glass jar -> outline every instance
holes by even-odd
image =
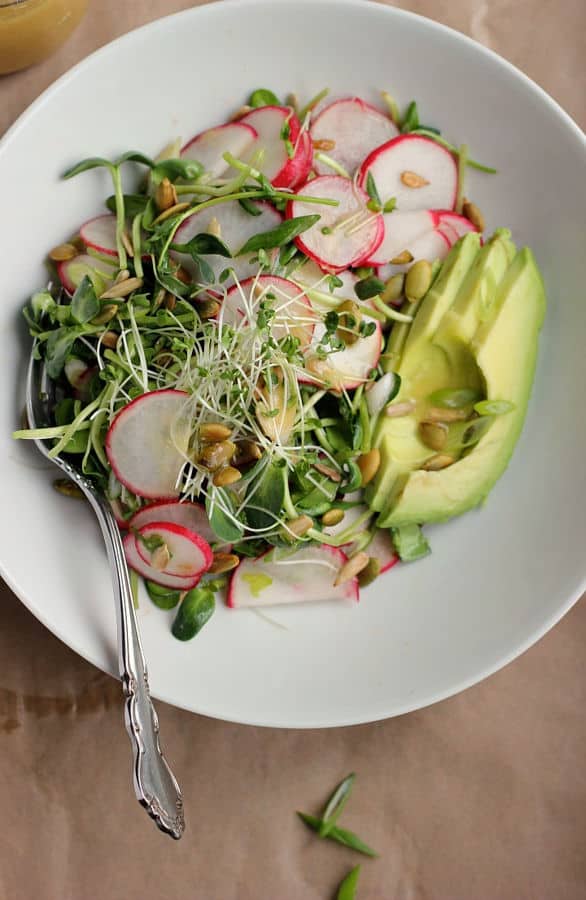
[[[51,55],[69,36],[84,15],[88,0],[0,0],[0,74],[6,74],[32,65]]]

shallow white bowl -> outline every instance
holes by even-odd
[[[274,618],[288,630],[276,628],[251,613],[221,609],[194,642],[183,645],[170,636],[169,617],[143,599],[140,617],[154,695],[187,709],[238,722],[297,727],[332,726],[376,720],[429,704],[465,688],[505,665],[545,633],[569,608],[584,588],[585,435],[584,398],[586,149],[583,134],[545,93],[504,60],[459,34],[424,19],[391,8],[350,0],[241,0],[197,8],[146,26],[101,49],[60,79],[20,119],[0,144],[0,180],[2,184],[2,264],[0,268],[0,355],[4,386],[0,401],[0,489],[4,514],[0,558],[3,576],[35,615],[70,646],[103,669],[115,672],[115,623],[108,568],[98,530],[87,507],[57,496],[50,485],[55,476],[30,449],[13,443],[9,437],[19,418],[27,341],[19,310],[30,293],[44,282],[43,256],[100,207],[109,190],[104,174],[94,171],[64,184],[58,177],[68,165],[90,155],[114,155],[131,147],[153,154],[174,135],[188,136],[227,117],[257,85],[307,98],[327,84],[337,94],[354,93],[376,100],[378,89],[388,88],[403,104],[416,97],[424,122],[438,125],[449,139],[470,144],[471,154],[498,167],[498,177],[472,174],[469,192],[487,216],[490,227],[509,225],[517,242],[533,247],[544,274],[550,300],[535,387],[526,426],[512,463],[483,509],[429,531],[434,554],[417,564],[399,566],[365,592],[358,609],[330,604],[274,610]]]

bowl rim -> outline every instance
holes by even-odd
[[[205,716],[239,724],[268,727],[304,729],[341,727],[375,722],[423,708],[456,695],[496,673],[526,652],[560,621],[577,602],[586,590],[586,570],[580,582],[566,600],[547,619],[512,650],[498,657],[495,662],[443,690],[430,689],[414,703],[405,702],[388,713],[345,716],[336,720],[320,723],[297,716],[296,720],[268,721],[262,718],[219,715],[199,702],[197,708],[181,707]],[[520,80],[529,91],[556,114],[581,145],[586,159],[586,134],[556,100],[519,68],[496,52],[456,29],[419,14],[371,0],[295,0],[296,7],[305,6],[315,8],[316,1],[323,6],[335,7],[337,11],[346,8],[362,9],[375,8],[391,18],[407,19],[468,46],[472,45],[476,52],[503,67],[509,75]],[[206,10],[216,7],[217,3],[206,3],[202,6],[193,7],[159,17],[117,37],[97,49],[71,67],[48,86],[19,116],[0,138],[0,166],[5,148],[43,105],[51,101],[61,88],[118,46],[136,39],[137,33],[160,27],[162,22],[175,22],[187,17],[206,15]],[[19,599],[48,630],[76,653],[103,671],[114,674],[115,666],[109,668],[85,648],[63,636],[61,631],[44,613],[19,585],[0,557],[0,576]],[[222,0],[221,7],[236,10],[266,4],[270,0]],[[177,700],[163,692],[155,691],[153,697],[177,707]]]

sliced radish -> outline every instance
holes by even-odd
[[[396,552],[389,531],[385,529],[379,529],[377,528],[372,539],[365,549],[365,551],[369,556],[377,559],[381,565],[380,574],[387,571],[399,562],[399,557]]]
[[[441,223],[437,226],[436,230],[441,234],[449,241],[450,245],[456,243],[460,236],[456,230],[451,225],[447,223]]]
[[[228,591],[227,606],[234,608],[269,606],[280,604],[334,600],[350,600],[358,603],[358,578],[353,578],[335,588],[333,583],[341,566],[348,560],[341,550],[325,545],[303,547],[286,557],[276,558],[275,550],[255,559],[243,559],[232,575]]]
[[[137,511],[131,519],[129,523],[132,528],[138,530],[153,522],[162,521],[179,525],[197,534],[210,544],[218,540],[211,526],[203,505],[197,503],[185,501],[161,501],[144,507]]]
[[[189,435],[189,423],[185,415],[185,404],[188,394],[179,390],[164,389],[144,394],[132,401],[117,414],[106,435],[105,448],[110,464],[118,480],[138,496],[153,499],[172,499],[179,495],[176,483],[184,461]]]
[[[229,165],[222,157],[227,152],[237,158],[243,158],[248,155],[250,148],[258,137],[256,130],[251,126],[240,121],[224,124],[207,130],[199,134],[186,144],[181,151],[181,157],[195,159],[204,167],[205,172],[215,178],[222,177],[229,170]]]
[[[111,498],[109,501],[113,513],[120,530],[127,530],[129,526],[129,519],[124,514],[125,510],[124,506],[120,500],[116,498]]]
[[[458,181],[457,163],[449,151],[432,140],[418,135],[407,134],[395,138],[372,152],[361,166],[359,182],[364,188],[370,173],[383,203],[387,202],[392,197],[396,198],[396,208],[401,211],[431,209],[453,209],[456,200]],[[416,187],[407,185],[413,175],[428,183]]]
[[[85,245],[107,256],[117,256],[116,229],[116,216],[112,214],[108,213],[96,217],[89,220],[82,225],[80,229],[80,235]]]
[[[328,279],[330,273],[324,272],[313,260],[309,260],[291,275],[291,280],[300,285],[338,298],[357,300],[354,289],[355,285],[359,279],[355,273],[348,269],[337,272],[336,277],[343,283],[330,290]],[[320,307],[319,301],[312,300],[312,305]]]
[[[438,220],[438,227],[443,230],[451,229],[456,233],[458,238],[470,232],[478,232],[479,230],[470,220],[465,217],[450,211],[441,210],[436,212]]]
[[[269,301],[276,314],[270,325],[271,335],[276,341],[290,334],[298,338],[302,347],[306,346],[311,340],[316,320],[311,304],[301,288],[291,281],[277,276],[267,275],[248,279],[230,289],[222,306],[222,318],[226,323],[234,325],[249,317],[256,318],[260,303],[265,300]]]
[[[405,212],[396,211],[383,215],[384,231],[383,240],[373,253],[371,253],[366,261],[367,265],[384,265],[405,250],[409,250],[412,243],[423,234],[435,227],[436,220],[432,212],[428,210],[414,210]]]
[[[334,175],[317,177],[303,186],[300,193],[314,197],[321,197],[338,201],[338,207],[307,203],[294,199],[289,203],[287,213],[289,218],[320,213],[320,221],[296,238],[297,246],[324,270],[333,273],[340,272],[352,265],[358,265],[375,251],[384,236],[384,226],[381,213],[372,213],[367,207],[369,196],[345,177]]]
[[[85,276],[89,277],[98,293],[102,293],[111,285],[116,274],[116,268],[88,254],[81,254],[71,259],[57,264],[57,271],[61,282],[64,288],[69,294],[73,294]]]
[[[310,132],[313,142],[327,140],[336,142],[334,147],[323,152],[341,165],[351,175],[369,154],[377,147],[395,137],[399,132],[396,126],[389,117],[370,104],[359,98],[355,97],[335,101],[323,109],[312,123]],[[314,168],[318,175],[331,174],[332,169],[317,159],[314,163]]]
[[[268,203],[260,202],[256,204],[261,213],[257,216],[253,216],[241,207],[237,201],[233,201],[205,209],[188,218],[178,229],[175,239],[176,243],[188,243],[191,238],[198,234],[208,232],[213,225],[232,253],[236,254],[253,235],[276,228],[282,221],[281,215]],[[217,279],[222,271],[228,267],[233,269],[238,280],[243,280],[255,274],[258,269],[258,263],[250,262],[257,257],[253,253],[230,259],[215,255],[206,256],[206,260],[212,268]],[[192,275],[197,276],[197,268],[191,257],[186,254],[173,254]]]
[[[372,386],[366,394],[366,401],[369,414],[373,419],[377,417],[390,400],[397,394],[400,383],[400,379],[395,373],[387,372],[380,377]]]
[[[405,272],[409,269],[413,262],[424,258],[430,262],[437,260],[443,261],[453,243],[448,236],[438,229],[432,229],[423,234],[412,243],[409,249],[413,257],[413,261],[404,265],[387,265],[379,267],[377,273],[379,278],[384,281],[393,275],[401,272]]]
[[[299,380],[309,383],[319,383],[331,385],[331,389],[336,391],[344,389],[349,390],[356,388],[367,380],[370,373],[377,365],[382,351],[382,330],[379,322],[371,319],[364,315],[363,322],[375,322],[375,331],[367,337],[361,337],[353,344],[346,346],[344,350],[330,352],[326,360],[319,360],[311,356],[311,348],[308,352],[308,369],[307,378],[303,377]],[[313,345],[317,345],[325,333],[325,325],[319,323],[314,330]],[[311,371],[316,376],[312,378]]]
[[[307,132],[302,132],[299,120],[290,107],[264,106],[252,111],[240,119],[239,122],[250,126],[258,133],[258,138],[248,155],[249,160],[260,150],[264,153],[258,167],[275,187],[292,188],[305,181],[311,168],[313,155],[313,146]],[[293,149],[293,154],[290,158],[282,133],[288,127],[288,140]]]
[[[196,575],[188,577],[180,577],[166,574],[151,566],[143,560],[139,553],[136,539],[134,533],[128,533],[123,539],[123,543],[126,559],[129,566],[146,580],[151,581],[161,586],[180,591],[185,591],[189,590],[197,585],[201,577],[200,575]]]
[[[140,537],[136,536],[137,546],[140,557],[149,565],[153,565],[156,548],[151,552],[142,539],[159,538],[166,546],[170,555],[170,559],[163,569],[164,574],[183,578],[200,577],[211,566],[213,559],[213,553],[208,543],[196,533],[189,530],[175,523],[156,521],[143,526],[139,531]]]

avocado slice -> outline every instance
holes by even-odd
[[[401,527],[406,525],[442,521],[462,513],[483,501],[507,466],[522,428],[532,385],[537,355],[539,333],[545,313],[545,295],[541,276],[530,249],[520,250],[506,267],[503,278],[496,277],[487,287],[488,279],[498,275],[503,267],[502,253],[508,258],[511,248],[508,235],[502,234],[495,237],[483,260],[493,260],[475,286],[465,284],[439,326],[433,340],[437,340],[452,364],[461,369],[464,356],[474,365],[483,382],[484,394],[488,400],[507,400],[514,404],[512,411],[496,417],[475,446],[454,463],[441,471],[425,471],[414,466],[398,491],[391,491],[377,523],[380,527]],[[420,352],[423,365],[426,347],[422,346]],[[402,364],[410,364],[405,350]],[[495,244],[501,244],[498,253],[491,248]]]

